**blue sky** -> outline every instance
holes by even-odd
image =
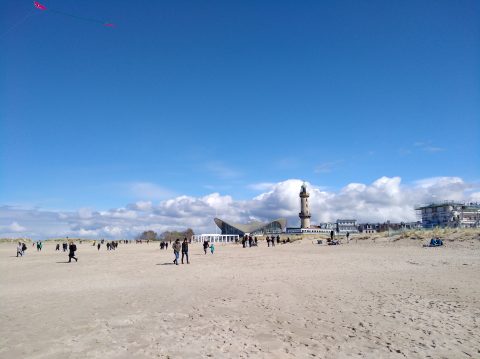
[[[352,182],[370,183],[383,176],[399,176],[406,184],[430,177],[459,177],[470,183],[478,183],[480,175],[480,3],[476,1],[227,1],[44,1],[48,8],[117,23],[114,29],[40,10],[16,26],[33,8],[31,1],[1,1],[0,35],[0,204],[71,210],[86,207],[106,210],[140,200],[156,201],[181,195],[204,196],[216,191],[240,200],[251,198],[272,184],[296,177],[335,192]]]

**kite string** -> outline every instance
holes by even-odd
[[[22,24],[31,16],[35,14],[35,10],[30,10],[23,18],[13,25],[2,34],[1,33],[0,38],[2,38],[7,34],[11,32],[12,30],[16,28]]]
[[[48,9],[50,12],[55,13],[62,15],[67,16],[81,20],[93,22],[103,24],[105,24],[105,22],[97,19],[89,18],[75,15],[56,10],[50,9]]]

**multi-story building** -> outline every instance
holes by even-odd
[[[377,226],[374,224],[370,224],[366,223],[368,224],[363,224],[359,225],[359,228],[362,233],[377,233]]]
[[[357,220],[353,219],[337,219],[336,224],[336,232],[341,234],[346,233],[358,233],[358,229]]]
[[[422,225],[424,228],[445,227],[459,228],[474,227],[480,227],[480,204],[476,203],[465,203],[450,201],[446,201],[442,203],[433,203],[426,205],[417,206],[415,209],[421,214],[422,221]]]

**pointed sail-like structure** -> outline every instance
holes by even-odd
[[[271,221],[267,223],[261,222],[252,222],[245,224],[239,224],[225,221],[216,217],[214,220],[217,226],[219,227],[223,234],[235,234],[240,236],[244,236],[246,234],[253,235],[276,234],[284,233],[286,229],[287,223],[286,218],[280,218],[276,220]]]

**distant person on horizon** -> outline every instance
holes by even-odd
[[[349,235],[350,235],[348,231],[346,234],[347,245],[349,242]]]
[[[60,244],[58,243],[57,242],[55,251],[59,251],[60,249]]]
[[[77,249],[76,245],[72,242],[71,242],[69,246],[69,260],[68,262],[70,263],[72,258],[75,259],[76,263],[78,260],[79,259],[75,257],[75,252]]]
[[[99,252],[101,245],[99,242],[97,245],[97,249]]]
[[[203,247],[205,255],[207,254],[207,250],[209,246],[209,243],[206,239],[203,243]]]
[[[187,263],[188,264],[189,264],[188,249],[188,242],[187,238],[184,238],[184,240],[182,244],[182,256],[181,260],[183,265],[184,263],[184,257],[186,257]]]
[[[178,239],[177,238],[172,247],[174,252],[175,258],[173,262],[174,264],[178,265],[179,253],[181,249],[182,245],[181,247],[180,240]]]
[[[330,235],[330,240],[333,241],[334,237],[334,232],[335,231],[331,230]]]
[[[276,240],[277,240],[277,244],[280,244],[280,237],[281,236],[277,235]]]
[[[212,255],[214,254],[215,247],[213,241],[210,246],[210,250]]]

